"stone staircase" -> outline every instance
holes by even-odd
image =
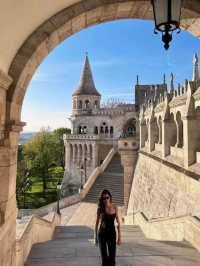
[[[124,196],[123,175],[123,168],[121,165],[121,161],[120,156],[117,152],[113,157],[111,161],[108,166],[103,173],[98,176],[95,182],[86,196],[83,201],[87,202],[96,203],[98,202],[98,199],[102,190],[104,189],[108,189],[111,193],[113,198],[113,202],[119,206],[123,206],[124,204]]]
[[[145,266],[143,265],[152,266],[196,266],[200,265],[200,254],[185,241],[180,242],[168,241],[157,241],[149,239],[146,239],[144,235],[138,226],[122,225],[122,245],[117,246],[116,261],[116,266]],[[93,230],[89,227],[81,225],[69,225],[67,226],[60,226],[56,228],[53,240],[46,242],[47,243],[36,244],[33,248],[25,265],[28,266],[69,266],[100,266],[101,262],[99,248],[94,246],[93,240]]]

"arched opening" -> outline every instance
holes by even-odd
[[[71,152],[70,158],[72,162],[73,159],[73,155],[74,149],[73,151],[73,146],[74,145],[70,144],[70,154]]]
[[[136,119],[134,118],[130,118],[132,119],[129,119],[126,123],[123,128],[123,136],[130,137],[131,137],[135,136],[136,132]]]
[[[85,103],[85,109],[89,109],[90,108],[90,104],[89,100],[86,100]]]
[[[9,69],[9,75],[13,78],[13,82],[7,92],[6,107],[4,105],[6,112],[6,120],[2,124],[9,125],[6,129],[6,143],[10,143],[13,150],[16,149],[18,139],[16,132],[20,131],[23,124],[20,124],[21,108],[25,92],[35,70],[47,54],[59,43],[76,32],[93,24],[115,19],[126,18],[133,18],[137,17],[142,18],[152,18],[152,14],[150,6],[150,1],[142,1],[138,8],[135,8],[135,1],[124,1],[120,2],[116,0],[106,1],[87,1],[79,1],[78,3],[68,7],[64,10],[56,9],[55,12],[59,10],[59,14],[54,14],[53,18],[45,17],[39,21],[46,21],[36,29],[31,29],[32,33],[24,35],[24,39],[29,36],[26,41],[22,44],[20,49],[17,47],[18,52],[12,56],[14,58]],[[14,171],[10,171],[8,170],[5,179],[7,183],[3,183],[4,191],[1,191],[1,195],[4,202],[10,201],[3,210],[3,212],[8,211],[11,201],[8,197],[8,191],[13,191],[13,183],[14,176],[10,177],[11,173],[14,175]],[[184,1],[184,7],[189,17],[192,18],[191,11],[199,10],[199,3],[191,1]],[[191,27],[192,23],[196,23],[195,16],[189,22],[183,23],[183,28],[187,28],[192,31],[198,36],[200,36],[198,26],[194,27]],[[17,127],[19,131],[12,132],[12,127]],[[5,153],[7,155],[8,148],[7,146]],[[21,44],[23,42],[17,42]]]
[[[96,99],[94,103],[94,107],[95,109],[99,108],[99,103]]]
[[[79,100],[78,108],[81,109],[83,108],[82,100]]]
[[[78,157],[78,145],[76,144],[74,144],[74,155],[73,160],[74,162],[77,161]]]
[[[112,137],[114,133],[114,129],[112,125],[110,128],[110,134]]]
[[[98,135],[98,127],[96,125],[94,128],[94,134],[97,135]]]

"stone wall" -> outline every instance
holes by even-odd
[[[192,176],[192,174],[182,169],[172,165],[168,162],[141,152],[140,151],[135,171],[128,209],[128,215],[139,211],[144,213],[148,219],[163,217],[173,217],[185,215],[200,215],[200,184],[198,180],[198,176]]]

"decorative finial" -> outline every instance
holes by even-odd
[[[163,82],[164,86],[166,83],[166,76],[167,75],[163,74]]]
[[[174,94],[174,77],[173,73],[171,73],[170,78],[170,94],[173,98]]]
[[[137,75],[137,80],[136,85],[139,85],[139,75]]]
[[[199,61],[197,53],[195,53],[193,59],[193,66],[194,64],[193,69],[193,81],[195,81],[199,80],[199,76],[198,63]]]
[[[199,61],[197,53],[195,53],[193,59],[193,64],[198,64],[198,60]]]

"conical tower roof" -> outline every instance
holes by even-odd
[[[101,96],[99,92],[97,90],[95,86],[89,61],[88,55],[86,54],[84,65],[81,77],[79,86],[77,90],[73,93],[73,96],[84,95],[90,95]]]

